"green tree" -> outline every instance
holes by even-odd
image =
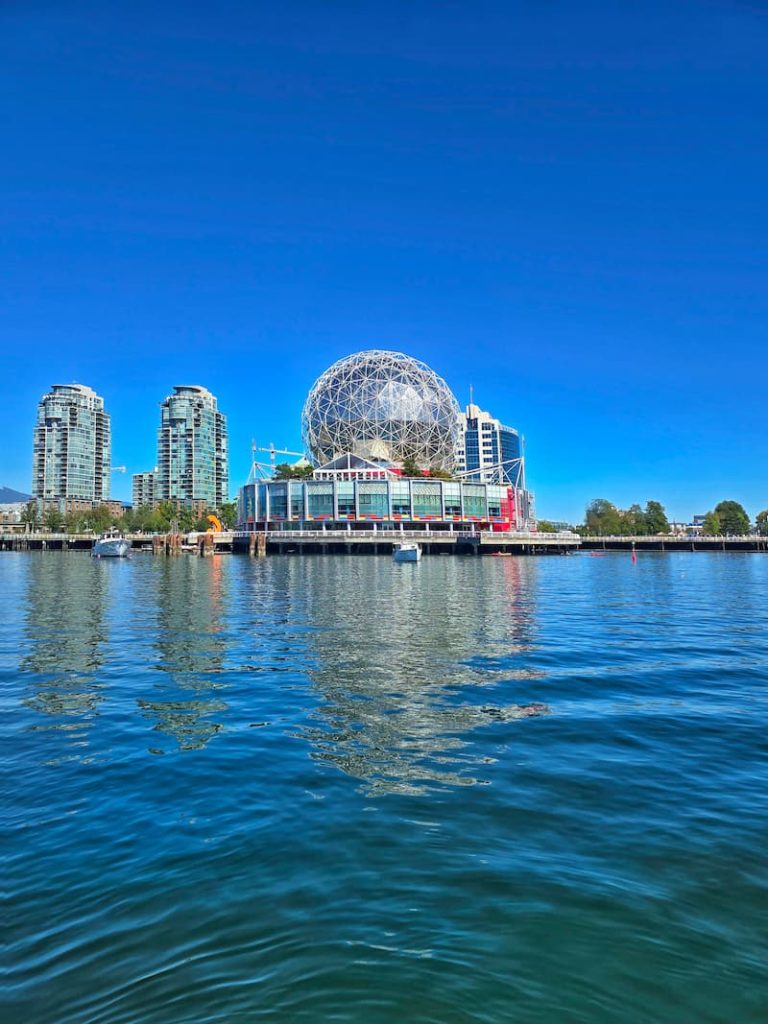
[[[278,480],[299,479],[306,479],[312,477],[314,470],[312,466],[308,464],[300,464],[294,465],[287,463],[280,463],[275,466],[274,479]]]
[[[585,515],[585,531],[587,535],[598,536],[613,536],[621,534],[621,516],[615,505],[605,499],[595,499],[587,507]]]
[[[158,504],[154,510],[155,514],[153,518],[154,526],[154,532],[167,532],[170,528],[172,522],[178,519],[178,512],[175,503],[170,501],[163,501]]]
[[[69,534],[75,534],[81,532],[81,516],[77,513],[71,512],[66,514],[64,524],[65,531]]]
[[[702,534],[708,536],[717,536],[721,534],[721,523],[718,515],[715,511],[710,511],[705,516],[702,526]]]
[[[102,504],[97,506],[87,515],[92,529],[96,532],[100,533],[108,529],[112,524],[112,514],[108,506]]]
[[[453,480],[454,478],[451,472],[441,467],[435,467],[430,470],[429,475],[432,478],[442,480]]]
[[[40,521],[37,501],[31,500],[25,506],[20,515],[20,522],[34,531],[38,526]]]
[[[719,518],[722,534],[729,536],[738,536],[750,533],[750,520],[742,505],[735,501],[727,500],[719,502],[714,511]]]
[[[223,503],[219,510],[219,517],[223,526],[228,529],[233,529],[237,521],[237,502],[233,501]]]
[[[402,466],[402,472],[405,477],[418,477],[422,475],[420,469],[414,456],[409,454],[403,461]]]
[[[188,508],[180,508],[175,517],[178,524],[179,532],[186,533],[202,528],[203,530],[207,529],[208,525],[206,518],[207,512],[199,517],[196,512]],[[198,522],[203,522],[203,527],[198,527]]]
[[[628,536],[638,536],[647,534],[647,524],[645,514],[639,504],[634,504],[628,509],[620,513],[620,518],[621,534]]]
[[[557,529],[552,522],[545,520],[537,520],[537,526],[538,532],[545,533],[556,533]]]
[[[759,512],[756,518],[755,528],[757,533],[764,536],[768,535],[768,509]]]
[[[47,530],[54,533],[60,532],[64,525],[64,517],[57,507],[51,506],[45,510],[43,518],[43,523]]]
[[[651,535],[665,534],[669,533],[669,524],[664,507],[659,501],[650,501],[646,502],[645,515],[646,532]]]

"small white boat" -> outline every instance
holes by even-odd
[[[397,562],[417,562],[421,559],[422,553],[418,544],[414,543],[403,543],[395,546],[393,552],[393,560]]]
[[[126,557],[131,547],[131,542],[121,533],[115,529],[107,531],[96,539],[92,551],[92,556],[97,558],[106,557]]]

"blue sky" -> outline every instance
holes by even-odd
[[[35,404],[52,383],[80,380],[104,394],[113,424],[113,461],[135,471],[153,467],[158,404],[176,382],[210,387],[230,421],[232,491],[248,473],[250,442],[298,448],[300,407],[312,381],[335,359],[362,348],[392,348],[422,358],[447,379],[463,405],[471,383],[478,403],[526,434],[529,481],[541,515],[578,521],[588,500],[604,496],[622,505],[657,497],[674,517],[687,519],[727,497],[743,501],[751,513],[768,506],[766,423],[768,13],[760,2],[453,2],[125,3],[6,1],[0,5],[0,107],[4,156],[0,165],[0,349],[3,353],[0,484],[29,489]],[[113,476],[113,496],[130,497],[129,474]]]

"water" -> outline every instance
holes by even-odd
[[[765,1022],[768,1018],[768,556],[688,554],[559,558],[425,558],[420,565],[396,565],[384,557],[233,557],[95,561],[76,553],[0,554],[0,669],[3,709],[5,949],[2,1024],[206,1024],[210,1022],[518,1022],[660,1024]]]

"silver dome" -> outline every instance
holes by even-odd
[[[399,352],[368,350],[340,359],[319,377],[309,392],[302,414],[302,436],[308,455],[316,466],[347,452],[372,460],[399,463],[409,457],[414,458],[421,468],[454,468],[460,408],[448,385],[424,363]]]

